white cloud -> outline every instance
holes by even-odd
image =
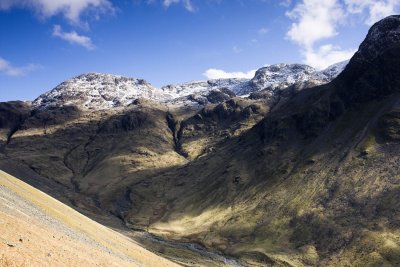
[[[294,21],[287,33],[287,38],[298,44],[305,63],[317,68],[324,68],[339,61],[348,59],[354,54],[355,49],[343,49],[331,43],[320,44],[323,41],[332,38],[339,34],[339,26],[346,23],[350,19],[356,19],[370,25],[387,16],[399,12],[400,4],[400,0],[302,0],[290,11],[285,14]]]
[[[334,37],[338,34],[337,28],[344,19],[346,15],[339,0],[304,0],[296,5],[292,11],[287,12],[287,16],[293,20],[290,30],[287,33],[287,38],[293,41],[300,46],[300,50],[303,57],[303,62],[318,69],[322,69],[340,61],[349,59],[354,53],[354,49],[344,50],[337,46],[330,44],[326,44],[317,46],[316,44],[322,40]]]
[[[80,35],[74,31],[68,32],[64,32],[61,27],[60,25],[54,25],[53,30],[53,36],[58,37],[72,44],[76,44],[84,47],[88,49],[89,50],[93,50],[95,47],[92,42],[90,38],[86,36]]]
[[[21,67],[17,67],[13,66],[10,62],[0,57],[0,73],[3,73],[9,76],[22,76],[27,75],[27,74],[40,68],[41,68],[41,66],[37,64],[29,64],[25,66]]]
[[[238,78],[243,78],[250,79],[254,77],[256,70],[251,70],[247,72],[227,72],[223,70],[219,69],[208,69],[202,74],[209,79],[219,79]]]
[[[41,16],[45,17],[45,18],[60,14],[64,15],[69,21],[74,23],[78,23],[82,14],[85,11],[90,9],[96,12],[103,12],[113,10],[113,6],[109,0],[0,0],[0,10],[6,10],[15,7],[25,8],[29,8],[34,10]]]
[[[344,0],[345,6],[346,4],[347,9],[350,14],[361,14],[366,13],[367,17],[364,22],[368,25],[372,25],[374,23],[387,16],[395,14],[399,12],[400,6],[400,0]]]
[[[336,28],[338,24],[344,17],[344,13],[337,0],[303,0],[303,3],[297,4],[293,10],[287,13],[288,17],[295,21],[287,34],[288,38],[307,48],[311,47],[315,42],[325,38],[333,37],[338,34]]]
[[[191,12],[194,12],[195,10],[195,9],[194,5],[193,5],[191,0],[163,0],[163,5],[168,8],[169,7],[173,4],[177,4],[182,3],[184,5],[185,9]]]

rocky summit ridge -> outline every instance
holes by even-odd
[[[400,18],[398,15],[394,15],[388,17],[373,25],[370,29],[364,41],[360,46],[358,51],[355,55],[355,58],[359,59],[360,58],[371,62],[373,60],[380,55],[385,51],[400,42]]]
[[[144,80],[112,75],[111,74],[87,73],[73,78],[62,83],[50,91],[40,96],[33,102],[33,106],[42,109],[49,107],[71,105],[76,105],[80,107],[89,109],[93,108],[100,109],[104,109],[122,106],[126,106],[132,103],[136,98],[145,98],[157,100],[167,99],[167,96]]]

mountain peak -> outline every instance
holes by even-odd
[[[364,60],[372,61],[386,50],[391,47],[395,44],[400,42],[400,15],[393,15],[383,19],[372,26],[367,35],[366,38],[360,46],[359,50],[356,55]]]

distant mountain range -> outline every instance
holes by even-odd
[[[52,90],[40,96],[33,102],[33,106],[39,109],[43,109],[47,107],[52,107],[68,105],[74,105],[86,109],[101,109],[125,107],[131,104],[138,98],[143,98],[170,105],[172,104],[181,105],[203,105],[209,102],[207,96],[212,92],[217,92],[231,96],[245,96],[257,91],[266,90],[272,92],[276,90],[285,88],[295,84],[308,83],[311,85],[320,85],[329,82],[334,78],[344,69],[349,61],[345,61],[333,65],[322,71],[318,71],[309,66],[300,64],[279,64],[267,66],[262,68],[257,71],[254,78],[250,79],[218,79],[214,80],[190,82],[182,84],[164,86],[159,89],[152,86],[145,80],[112,75],[108,74],[93,73],[83,74],[62,83]]]

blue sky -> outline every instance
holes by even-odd
[[[42,93],[51,89],[61,82],[79,74],[89,72],[102,72],[146,79],[155,86],[209,78],[238,77],[251,77],[256,69],[268,64],[281,63],[306,63],[319,69],[350,57],[364,38],[371,24],[388,15],[399,12],[400,0],[198,0],[0,0],[0,101],[17,100],[32,100]]]

